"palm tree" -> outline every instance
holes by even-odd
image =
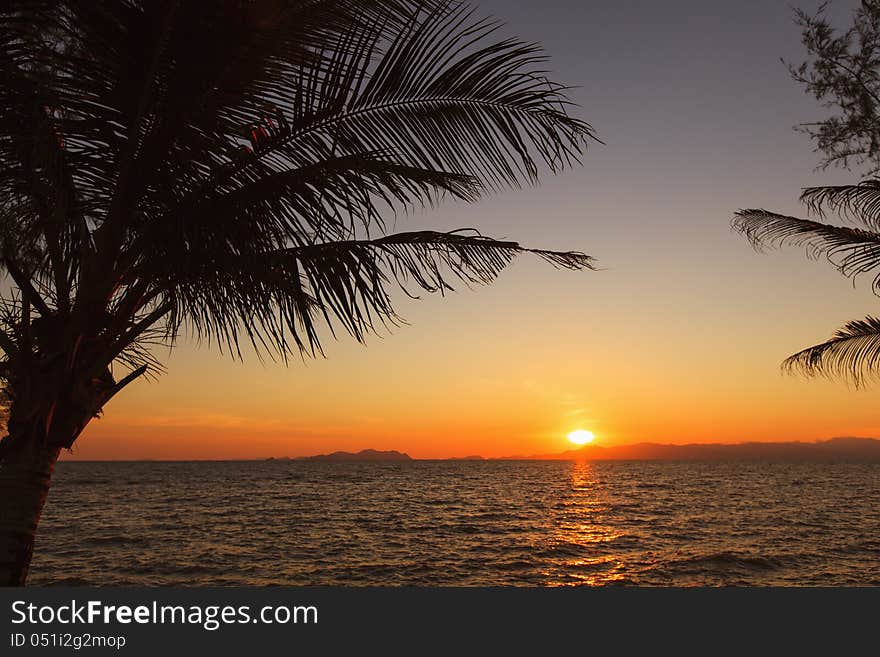
[[[761,209],[748,209],[737,212],[731,225],[747,238],[756,249],[775,248],[790,245],[804,247],[811,259],[825,258],[847,277],[854,278],[862,274],[873,273],[873,291],[880,295],[880,179],[869,179],[855,185],[814,187],[803,190],[801,200],[816,219],[824,219],[827,211],[836,212],[843,220],[850,220],[855,226],[842,226],[777,214]],[[805,349],[787,358],[782,365],[785,370],[849,380],[859,387],[880,375],[880,319],[869,316],[864,319],[849,322],[825,342]]]
[[[117,392],[141,376],[155,376],[162,368],[150,349],[184,332],[241,358],[241,342],[282,361],[295,354],[321,355],[320,324],[358,339],[399,319],[391,301],[398,287],[408,294],[450,291],[453,282],[488,283],[518,254],[527,251],[562,269],[592,269],[592,259],[582,253],[535,250],[468,231],[388,233],[394,213],[449,197],[473,201],[486,191],[535,181],[541,164],[555,172],[577,161],[594,135],[589,124],[571,116],[565,88],[544,76],[539,46],[496,36],[496,23],[479,19],[455,0],[4,0],[0,13],[0,261],[7,281],[0,311],[0,374],[9,403],[7,436],[0,443],[0,584],[24,584],[55,461]]]

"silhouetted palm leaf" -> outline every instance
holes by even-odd
[[[732,222],[733,228],[744,235],[756,250],[791,245],[805,247],[809,258],[825,257],[845,276],[852,277],[875,271],[872,288],[877,295],[880,291],[880,232],[839,226],[773,213],[759,208],[737,211]],[[880,374],[880,320],[870,317],[863,320],[850,322],[836,332],[830,340],[797,353],[785,360],[783,366],[784,370],[851,380],[859,387]],[[854,219],[871,229],[877,227],[880,214],[880,180],[870,180],[858,185],[808,188],[800,197],[810,211],[823,217],[826,207]]]
[[[825,186],[805,188],[800,198],[810,211],[824,218],[826,208],[836,212],[840,215],[854,220],[872,229],[880,229],[880,179],[868,179],[856,185]]]
[[[213,263],[192,263],[191,271],[175,273],[180,280],[175,312],[193,317],[198,334],[210,336],[219,329],[227,348],[237,349],[238,333],[242,326],[255,345],[266,347],[261,335],[247,330],[256,323],[265,327],[274,344],[283,344],[287,328],[293,327],[292,338],[299,349],[313,352],[321,349],[316,322],[322,317],[333,332],[336,324],[360,340],[377,325],[395,324],[400,320],[393,306],[393,288],[398,287],[411,298],[421,291],[442,293],[453,290],[452,281],[456,279],[468,284],[489,284],[519,253],[533,253],[557,267],[568,269],[594,269],[592,258],[578,252],[556,252],[524,248],[516,242],[492,240],[473,231],[449,233],[421,231],[396,234],[374,239],[319,243],[283,249],[258,255],[225,258],[220,267]],[[216,317],[232,318],[219,326]],[[277,350],[285,358],[286,348]]]
[[[852,321],[837,331],[830,340],[797,353],[785,360],[783,367],[790,371],[799,371],[811,376],[822,375],[832,378],[844,378],[853,381],[856,386],[860,386],[880,375],[880,319],[868,317],[863,320]]]
[[[816,259],[825,256],[844,276],[853,277],[880,269],[880,234],[870,231],[821,223],[778,214],[759,209],[739,210],[733,221],[733,227],[744,235],[756,249],[789,245],[805,247],[809,258]],[[873,280],[873,288],[880,292],[880,272]]]

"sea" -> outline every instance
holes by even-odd
[[[466,461],[330,462],[274,460],[238,462],[60,462],[39,529],[29,583],[35,585],[233,586],[304,585],[357,586],[847,586],[880,585],[880,464],[859,463]]]

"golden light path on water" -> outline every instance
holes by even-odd
[[[570,483],[570,498],[564,501],[548,547],[554,555],[554,567],[544,572],[549,586],[606,585],[624,580],[626,567],[622,560],[609,552],[609,544],[625,534],[605,523],[608,506],[605,492],[596,472],[595,466],[588,462],[573,462],[569,471]],[[593,553],[596,555],[584,557],[584,553]]]

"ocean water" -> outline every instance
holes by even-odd
[[[880,464],[812,463],[490,462],[325,463],[293,461],[258,462],[124,463],[60,463],[39,531],[30,578],[31,584],[150,585],[411,585],[423,586],[714,585],[880,585]]]

